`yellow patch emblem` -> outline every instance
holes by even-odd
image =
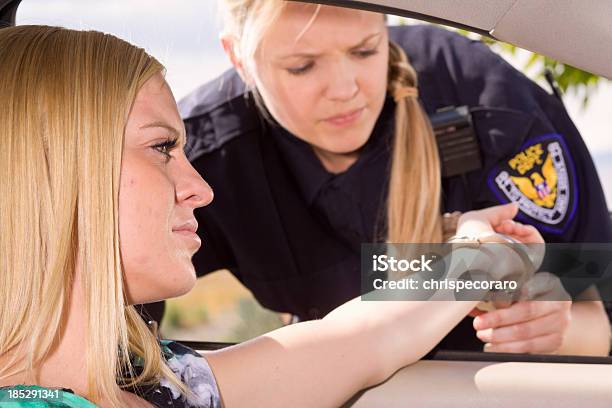
[[[515,202],[519,205],[520,212],[517,216],[518,220],[537,226],[541,231],[557,234],[563,233],[570,224],[576,212],[578,196],[575,170],[572,159],[562,136],[558,134],[548,134],[532,138],[522,145],[513,156],[491,169],[487,181],[488,185],[500,203]]]
[[[523,177],[511,176],[511,179],[523,194],[537,205],[546,208],[552,208],[555,204],[557,193],[557,183],[558,177],[553,163],[551,154],[548,154],[540,171],[533,171],[529,176]],[[542,159],[543,151],[540,144],[527,148],[531,151],[522,152],[509,162],[510,167],[516,170],[522,175],[533,168],[534,164],[542,164]],[[513,166],[516,157],[524,154],[527,159],[516,165],[518,168]]]
[[[534,165],[542,165],[542,157],[544,152],[542,148],[542,144],[538,143],[529,147],[523,151],[514,156],[508,163],[510,167],[514,170],[516,170],[519,174],[523,175],[534,167]]]

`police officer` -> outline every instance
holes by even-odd
[[[520,205],[519,219],[537,228],[548,242],[609,242],[612,237],[604,196],[589,153],[560,101],[524,77],[482,44],[433,26],[402,26],[386,28],[382,16],[355,10],[293,3],[250,1],[229,10],[223,44],[235,67],[191,94],[179,104],[188,135],[187,156],[216,192],[214,203],[195,212],[205,244],[193,259],[199,276],[226,267],[249,289],[263,306],[276,311],[292,313],[303,320],[320,318],[335,307],[360,293],[360,244],[398,238],[404,242],[424,242],[440,236],[439,213],[477,209],[513,201]],[[583,348],[607,347],[608,323],[600,303],[568,304],[557,302],[546,310],[541,301],[532,320],[520,317],[522,302],[503,315],[492,313],[463,321],[439,346],[452,349],[479,350],[485,342],[492,351],[558,352],[560,339],[567,338],[570,318],[577,325],[584,316],[602,325],[590,329],[592,344],[583,343]],[[430,117],[459,116],[467,134],[477,135],[463,146],[467,152],[440,149],[441,162],[431,152],[432,135],[417,136],[419,116],[414,109],[420,105]],[[423,153],[418,160],[403,160],[403,169],[421,168],[397,177],[397,158],[398,106],[408,110],[406,149]],[[407,220],[399,215],[390,223],[392,200],[399,198],[401,205],[421,206],[399,235],[391,230]],[[399,69],[410,80],[412,67],[419,76],[392,89]],[[530,327],[528,337],[516,338],[503,327]],[[455,110],[436,114],[440,109],[468,106],[469,116]],[[408,55],[409,63],[396,53]],[[453,153],[460,153],[458,164]]]

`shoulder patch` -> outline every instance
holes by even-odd
[[[546,134],[529,140],[521,146],[518,153],[493,168],[489,174],[487,182],[489,187],[501,203],[518,202],[520,211],[517,219],[535,226],[542,231],[555,234],[563,234],[575,215],[578,198],[578,191],[574,164],[566,144],[562,136],[558,134]]]

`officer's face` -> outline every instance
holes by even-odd
[[[282,15],[265,34],[254,57],[253,79],[267,107],[276,120],[299,138],[311,144],[324,163],[334,165],[333,161],[343,161],[351,157],[355,158],[359,150],[366,142],[382,109],[386,92],[388,55],[388,35],[383,16],[379,14],[348,9],[323,6],[312,22],[316,6],[289,2]]]
[[[168,86],[160,74],[148,80],[138,93],[126,126],[120,180],[119,205],[119,223],[121,258],[123,263],[130,303],[144,303],[180,295],[188,291],[196,281],[191,258],[201,245],[194,229],[198,227],[193,214],[194,209],[208,204],[212,199],[212,191],[187,160],[183,152],[185,130],[177,110],[175,101]],[[177,146],[172,147],[173,140]]]

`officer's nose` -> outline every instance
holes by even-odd
[[[327,98],[334,101],[347,101],[353,98],[359,91],[358,79],[356,73],[352,67],[350,62],[343,60],[330,64],[329,74],[327,78],[326,90],[325,93]]]
[[[213,199],[214,194],[211,188],[208,184],[185,158],[185,164],[180,177],[176,184],[176,197],[177,203],[186,205],[194,209],[208,205]]]

